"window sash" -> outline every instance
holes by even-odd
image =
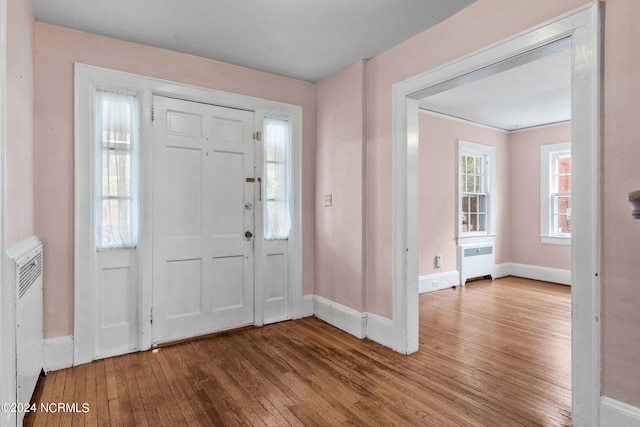
[[[552,215],[550,235],[560,237],[571,237],[571,193],[551,193],[551,217]]]
[[[487,233],[488,215],[487,207],[488,205],[488,193],[462,193],[460,202],[461,222],[461,231],[464,233]]]
[[[571,171],[572,167],[571,160],[571,151],[565,148],[556,150],[550,149],[548,158],[549,166],[549,185],[548,189],[549,197],[548,199],[549,203],[547,211],[548,219],[548,228],[546,232],[546,236],[569,238],[571,237]]]

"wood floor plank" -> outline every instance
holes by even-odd
[[[129,392],[123,361],[126,356],[116,358],[110,359],[113,369],[113,373],[115,382],[116,390],[112,396],[116,396],[109,400],[109,411],[112,426],[113,425],[136,426],[134,411],[140,407],[136,408],[133,404]],[[110,364],[108,359],[106,363],[107,373],[110,369]]]
[[[467,286],[420,295],[420,351],[406,357],[369,340],[360,340],[313,317],[271,325],[218,334],[149,351],[101,360],[91,364],[50,373],[38,383],[37,402],[90,402],[91,412],[87,417],[82,414],[39,413],[27,417],[25,425],[79,425],[228,426],[330,426],[341,425],[366,426],[411,425],[440,426],[571,426],[571,314],[570,287],[515,278],[505,278],[500,280],[475,282]]]
[[[106,365],[104,360],[99,360],[93,363],[95,367],[94,371],[95,373],[95,385],[96,389],[95,396],[95,404],[90,409],[95,412],[96,416],[97,424],[100,427],[106,427],[110,426],[109,403],[107,388]]]
[[[135,357],[138,354],[129,354],[116,359],[121,362],[127,389],[132,409],[134,422],[136,427],[143,427],[151,425],[150,421],[147,416],[143,401],[143,396],[138,385],[136,377],[136,372],[140,369],[140,365],[137,361]],[[121,394],[121,390],[119,390],[119,394]]]

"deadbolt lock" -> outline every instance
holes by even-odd
[[[250,203],[245,203],[244,207],[246,211],[247,210],[251,210],[252,208],[252,204]]]

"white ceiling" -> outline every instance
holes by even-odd
[[[310,81],[317,81],[351,65],[359,60],[373,57],[454,14],[477,0],[204,0],[32,0],[34,11],[37,21],[195,55],[260,70]]]
[[[479,79],[470,79],[466,82],[449,85],[445,90],[421,100],[419,108],[510,131],[571,120],[571,52],[569,43],[564,41],[549,47],[547,51],[525,60],[520,60],[522,64],[513,67],[508,64],[502,64],[495,73],[489,71],[487,76]]]

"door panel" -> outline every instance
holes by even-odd
[[[173,176],[180,176],[181,179],[168,180],[166,189],[170,196],[165,208],[168,216],[165,229],[166,236],[196,236],[200,234],[201,227],[202,201],[202,150],[197,149],[167,146],[166,151],[167,157],[171,159],[164,171],[157,172]],[[183,171],[191,172],[183,174]]]
[[[184,259],[182,260],[168,260],[166,264],[167,280],[168,301],[174,302],[167,305],[166,315],[168,319],[184,316],[201,314],[202,284],[202,260],[198,259]]]
[[[137,348],[137,332],[138,328],[137,311],[137,286],[135,262],[135,251],[131,249],[120,249],[96,252],[96,285],[97,329],[95,339],[95,358],[101,358],[124,353]]]
[[[245,179],[254,175],[253,113],[192,102],[160,97],[154,97],[156,116],[154,123],[153,264],[153,342],[164,342],[254,323],[253,238],[245,238],[245,232],[254,232],[254,186]]]
[[[264,293],[264,323],[266,324],[281,321],[289,318],[288,271],[289,267],[288,252],[288,241],[284,240],[272,240],[265,242],[265,254],[263,271]]]
[[[244,177],[240,180],[230,178],[237,175],[237,171],[243,171],[244,155],[240,153],[214,151],[211,155],[212,168],[210,169],[211,191],[216,197],[209,199],[212,203],[212,218],[216,218],[208,223],[212,235],[236,235],[244,233],[244,216],[240,209],[244,209]],[[254,176],[252,172],[248,176]]]
[[[211,311],[216,311],[233,308],[241,308],[243,303],[245,290],[243,285],[244,281],[244,256],[231,256],[229,257],[221,257],[213,258],[212,263],[212,275],[211,273],[212,288],[218,291],[211,299],[212,304]]]

